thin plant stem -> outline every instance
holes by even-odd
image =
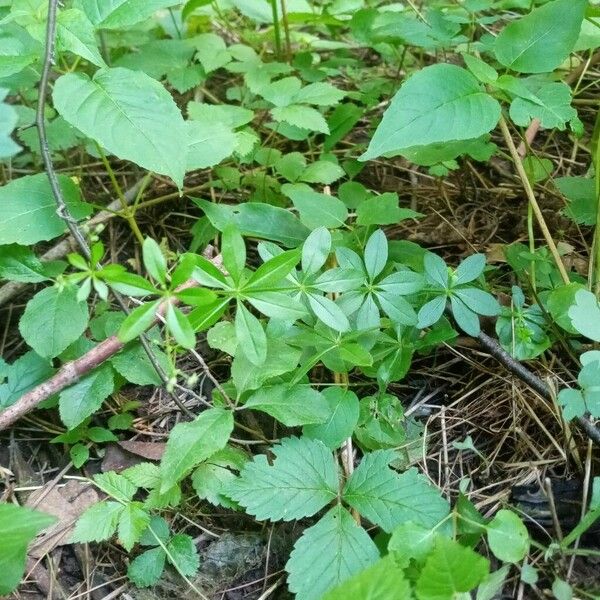
[[[570,283],[570,279],[548,227],[540,207],[535,196],[533,189],[526,173],[521,159],[516,148],[504,116],[501,115],[499,123],[502,133],[523,186],[525,192],[542,233],[556,264],[563,282],[566,284]]]
[[[280,0],[281,12],[281,18],[283,25],[285,37],[286,53],[286,59],[288,63],[291,62],[292,58],[291,40],[289,24],[287,12],[286,0]]]
[[[277,59],[280,60],[282,56],[282,50],[281,33],[280,29],[278,11],[277,4],[277,0],[270,0],[272,12],[273,20],[274,33],[276,54]]]

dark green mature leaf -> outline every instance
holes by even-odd
[[[113,371],[109,364],[104,364],[96,369],[73,385],[62,391],[59,396],[59,407],[61,419],[66,426],[70,429],[78,425],[86,418],[99,409],[104,401],[114,391],[114,384]]]
[[[199,557],[192,538],[188,535],[184,534],[175,534],[166,547],[170,555],[168,558],[169,562],[177,567],[180,572],[187,577],[191,577],[196,574],[199,566]]]
[[[162,548],[158,547],[146,551],[135,558],[129,565],[127,572],[128,578],[138,587],[148,587],[154,585],[160,578],[164,569],[166,554]]]
[[[161,493],[165,493],[184,477],[197,465],[225,446],[233,429],[233,417],[231,412],[220,408],[214,408],[203,411],[193,422],[177,424],[169,437],[166,449],[160,464],[161,476]]]
[[[308,386],[300,385],[290,386],[284,383],[272,386],[264,386],[250,396],[245,403],[246,408],[253,408],[267,413],[285,425],[291,427],[312,424],[324,423],[329,416],[329,409],[326,401],[322,394]]]
[[[5,279],[27,283],[36,283],[49,279],[45,272],[44,265],[29,248],[15,244],[0,245],[0,279]]]
[[[117,372],[128,381],[137,385],[152,385],[159,386],[162,384],[162,380],[154,368],[141,344],[137,343],[133,343],[124,349],[113,357],[110,362]],[[158,348],[153,348],[153,352],[155,357],[165,372],[169,371],[169,361],[167,355]]]
[[[289,589],[296,594],[296,600],[322,600],[323,594],[376,562],[379,558],[379,551],[365,530],[357,524],[349,512],[340,505],[331,508],[317,524],[305,530],[295,545],[286,566]]]
[[[187,145],[181,141],[187,139],[187,132],[180,112],[172,97],[161,84],[144,73],[121,68],[105,68],[97,71],[92,80],[82,73],[69,73],[59,78],[54,85],[53,96],[55,107],[65,120],[119,158],[131,161],[146,169],[171,177],[178,187],[182,188],[187,156]]]
[[[5,372],[8,380],[0,386],[0,407],[6,407],[12,404],[25,393],[37,385],[49,378],[54,372],[49,360],[41,357],[31,350],[17,359],[9,366],[5,366]]]
[[[494,48],[497,59],[505,66],[514,71],[529,73],[540,73],[552,71],[566,59],[576,43],[587,4],[587,0],[555,0],[535,9],[531,13],[508,25],[502,30],[496,39]]]
[[[10,244],[15,243],[27,245],[50,240],[62,234],[67,228],[65,222],[56,213],[56,202],[52,193],[46,173],[42,173],[35,175],[22,177],[11,181],[0,188],[0,244]],[[82,203],[79,189],[71,179],[63,175],[59,175],[59,183],[66,203],[74,219],[80,219],[90,214],[92,206]]]
[[[276,458],[270,466],[265,455],[257,455],[252,462],[246,464],[239,477],[226,491],[227,495],[246,508],[247,512],[260,520],[268,519],[289,521],[313,515],[337,497],[338,489],[338,470],[331,451],[318,440],[291,437],[284,439],[272,449]]]
[[[48,358],[52,358],[58,355],[82,335],[88,325],[88,309],[86,303],[77,301],[77,289],[70,287],[62,289],[56,286],[43,289],[37,293],[28,303],[19,323],[19,329],[26,342],[40,355]]]
[[[471,73],[457,66],[448,64],[437,64],[423,69],[410,77],[403,85],[393,99],[374,135],[366,152],[361,156],[359,160],[370,160],[382,155],[401,154],[413,147],[443,142],[476,138],[492,130],[497,123],[500,116],[500,104],[482,89],[481,85]]]
[[[354,508],[371,521],[390,533],[401,522],[410,521],[428,527],[432,527],[445,517],[449,511],[448,503],[414,468],[400,475],[391,470],[388,465],[396,457],[392,451],[382,450],[366,454],[346,484],[342,497]]]
[[[489,571],[489,561],[468,547],[463,546],[458,542],[440,536],[436,541],[435,548],[428,558],[416,583],[416,592],[418,600],[450,600],[474,589],[487,575]]]
[[[371,566],[363,570],[324,595],[323,600],[408,600],[411,596],[411,585],[406,579],[402,568],[400,568],[392,556],[388,556],[381,559]]]
[[[2,534],[2,542],[0,546],[0,595],[6,595],[16,588],[20,581],[25,567],[27,548],[30,541],[43,529],[56,521],[55,517],[12,504],[2,503],[0,507],[0,530]]]

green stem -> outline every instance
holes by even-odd
[[[277,4],[277,0],[270,0],[273,18],[273,22],[275,42],[276,55],[278,60],[281,60],[282,54],[282,47],[280,26],[279,21]]]

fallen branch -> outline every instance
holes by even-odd
[[[43,401],[58,393],[74,383],[120,351],[124,347],[124,343],[114,334],[102,342],[78,359],[66,363],[49,379],[23,395],[16,402],[0,413],[0,430],[6,429],[20,418],[31,411]],[[171,298],[162,302],[157,310],[156,317],[148,329],[157,324],[167,308],[167,303],[178,304],[177,298]],[[176,289],[179,291],[200,285],[195,280],[189,280]]]
[[[500,346],[498,342],[481,331],[478,337],[480,343],[487,351],[510,371],[545,399],[552,402],[555,400],[552,390],[536,375],[515,359]],[[588,418],[581,416],[576,419],[579,426],[594,443],[600,446],[600,431]]]

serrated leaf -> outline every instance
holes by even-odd
[[[299,178],[300,181],[311,183],[320,183],[326,185],[331,184],[345,175],[344,169],[335,163],[326,160],[322,160],[311,164],[305,169]]]
[[[59,408],[61,419],[68,428],[72,428],[78,425],[86,418],[98,410],[104,401],[114,391],[114,384],[113,371],[109,364],[104,364],[99,367],[73,385],[62,391],[59,396]]]
[[[114,29],[127,28],[148,18],[155,12],[160,9],[179,4],[179,2],[174,0],[77,0],[76,5],[81,8],[96,27],[100,29]]]
[[[259,455],[242,470],[239,478],[227,489],[226,494],[246,508],[247,512],[260,520],[268,519],[289,521],[313,515],[337,497],[338,484],[338,470],[331,451],[318,440],[291,437],[284,439],[272,449],[276,458],[270,466],[265,455]]]
[[[500,116],[500,105],[495,99],[484,91],[475,77],[467,71],[457,66],[449,64],[437,64],[422,69],[408,79],[394,97],[374,135],[367,150],[359,159],[363,161],[370,160],[386,154],[401,154],[412,147],[444,142],[477,138],[491,131],[496,125]]]
[[[181,142],[187,138],[184,121],[174,100],[161,84],[144,73],[121,68],[105,68],[97,71],[92,79],[81,73],[69,73],[59,78],[54,85],[53,96],[55,107],[65,120],[119,158],[131,161],[146,169],[171,177],[178,187],[182,188],[188,147]]]
[[[322,394],[329,407],[329,414],[327,420],[321,424],[307,425],[303,428],[303,434],[308,438],[321,440],[329,448],[333,450],[338,448],[344,440],[351,436],[359,418],[359,401],[355,393],[336,386],[325,389]]]
[[[388,544],[388,549],[393,555],[397,563],[404,567],[409,565],[411,558],[421,563],[430,553],[440,532],[436,529],[417,524],[411,521],[407,521],[398,525],[393,531]]]
[[[119,517],[124,507],[120,502],[104,501],[93,505],[84,512],[78,520],[71,538],[72,542],[76,543],[99,542],[109,539],[116,531]]]
[[[418,600],[444,600],[459,597],[475,588],[487,575],[489,571],[489,561],[470,548],[466,547],[455,541],[440,536],[436,541],[435,547],[426,562],[416,583],[416,592]]]
[[[25,393],[44,381],[50,377],[54,372],[49,360],[42,358],[33,351],[29,351],[17,359],[9,366],[5,367],[6,371],[7,382],[0,385],[0,407],[4,408],[12,404]],[[4,378],[0,376],[0,381]]]
[[[486,526],[487,530],[488,542],[492,551],[496,557],[505,562],[518,563],[526,556],[529,550],[529,535],[527,529],[519,517],[513,512],[502,508],[494,517],[490,523]]]
[[[158,466],[148,462],[144,462],[125,469],[121,474],[134,484],[137,487],[143,487],[147,489],[151,489],[157,487],[160,483],[160,470]]]
[[[507,25],[496,38],[494,46],[495,55],[499,62],[513,71],[529,73],[538,73],[549,72],[557,67],[566,59],[576,43],[587,4],[587,0],[555,0],[535,9],[527,15]]]
[[[128,566],[127,575],[130,580],[138,587],[148,587],[153,585],[158,582],[163,572],[165,563],[166,555],[162,548],[158,547],[146,551],[135,558]]]
[[[168,559],[170,563],[176,565],[179,571],[186,577],[191,577],[195,575],[198,569],[200,562],[197,550],[191,537],[185,534],[176,534],[171,539],[167,545],[167,549],[170,555]]]
[[[11,181],[0,188],[0,244],[8,244],[15,243],[27,245],[50,240],[64,233],[67,228],[66,223],[56,213],[56,203],[47,177],[45,173],[22,177]],[[92,207],[82,202],[78,186],[70,178],[63,175],[58,175],[59,183],[66,203],[73,217],[78,220],[90,214]]]
[[[20,581],[25,568],[28,543],[36,536],[36,534],[56,521],[55,517],[44,513],[8,503],[1,503],[0,508],[0,530],[2,534],[2,543],[0,547],[0,572],[2,576],[0,580],[0,595],[6,595],[16,588]]]
[[[429,528],[438,523],[448,514],[449,507],[447,502],[415,469],[411,469],[400,475],[391,470],[387,464],[394,459],[394,452],[383,450],[366,454],[346,484],[342,497],[354,508],[367,518],[389,532],[402,522],[411,521]]]
[[[137,490],[137,486],[133,482],[123,475],[118,474],[112,470],[106,473],[100,473],[94,476],[94,481],[99,488],[107,494],[118,500],[122,503],[126,503],[131,501]]]
[[[356,523],[350,513],[338,504],[328,512],[313,526],[305,530],[295,545],[286,566],[289,589],[296,594],[296,600],[321,600],[325,593],[376,562],[379,558],[379,551],[365,530]]]
[[[343,91],[326,82],[315,82],[304,87],[294,95],[293,101],[299,103],[329,106],[337,104],[345,95]]]
[[[208,500],[213,505],[228,508],[238,508],[237,504],[228,498],[224,493],[226,489],[236,478],[233,470],[239,471],[247,461],[247,456],[242,452],[229,447],[225,447],[196,468],[192,476],[192,484],[199,498]]]
[[[150,515],[143,507],[141,503],[137,502],[130,502],[124,506],[119,518],[118,525],[118,537],[120,542],[127,551],[131,551],[135,543],[137,543],[150,522]]]
[[[160,467],[162,483],[160,489],[163,493],[167,491],[193,469],[197,465],[225,446],[233,429],[233,417],[231,412],[220,408],[213,408],[202,412],[193,422],[177,424],[169,437],[166,449],[161,461]]]
[[[329,134],[329,128],[325,119],[319,111],[310,107],[302,105],[290,105],[288,106],[276,107],[271,110],[271,114],[276,121],[280,121],[299,128],[326,134]]]
[[[208,122],[191,120],[184,123],[187,131],[188,149],[186,163],[186,170],[204,169],[216,165],[233,154],[237,144],[237,139],[235,134],[229,126],[221,122]]]
[[[149,359],[143,347],[138,343],[132,343],[113,357],[110,361],[115,370],[128,381],[137,385],[151,385],[160,386],[162,381]],[[169,361],[167,355],[158,348],[154,347],[152,349],[155,358],[166,373],[169,371]]]
[[[54,358],[80,337],[88,326],[88,310],[86,302],[79,302],[77,298],[77,290],[71,286],[61,290],[57,285],[43,289],[28,302],[19,323],[19,331],[27,343],[41,356],[49,358]]]
[[[567,84],[560,82],[543,83],[535,92],[535,101],[519,97],[515,98],[511,104],[509,112],[511,118],[516,125],[528,126],[532,119],[538,119],[542,127],[548,129],[557,128],[561,130],[565,129],[567,122],[577,117],[577,112],[571,105],[571,90]]]
[[[308,386],[300,385],[291,386],[286,384],[280,384],[271,386],[266,386],[253,393],[245,402],[245,407],[256,409],[267,413],[285,425],[291,427],[325,422],[329,414],[328,405],[322,394]]]

